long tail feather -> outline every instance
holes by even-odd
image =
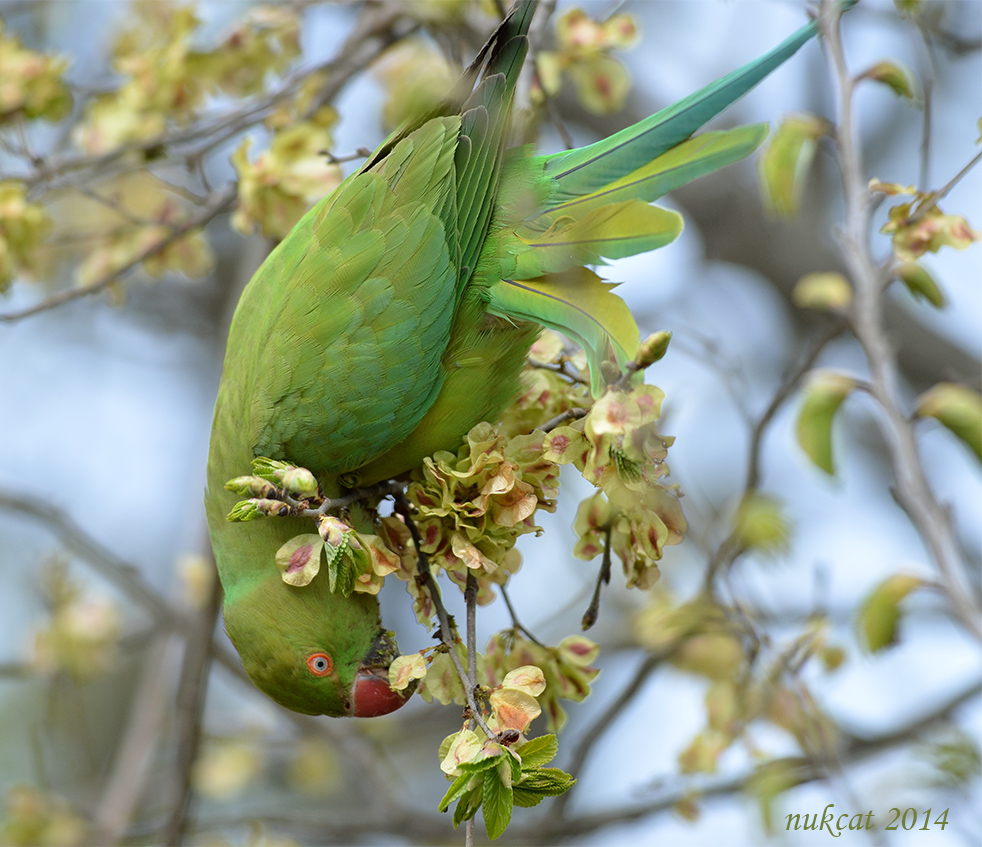
[[[529,320],[564,333],[582,345],[588,356],[592,391],[597,397],[604,390],[603,363],[610,360],[621,368],[634,357],[639,345],[639,330],[631,312],[623,300],[611,292],[612,284],[605,282],[587,268],[577,267],[557,274],[551,274],[529,280],[502,280],[488,291],[488,310],[503,317]]]
[[[725,131],[708,132],[689,138],[658,157],[619,179],[593,192],[550,206],[540,219],[550,224],[559,214],[580,216],[602,205],[636,199],[649,203],[698,178],[741,160],[754,151],[768,134],[767,124],[756,124]]]
[[[545,157],[545,173],[557,182],[558,193],[553,197],[557,203],[596,191],[633,171],[642,163],[652,160],[686,139],[708,121],[749,90],[790,57],[817,33],[817,25],[813,20],[768,53],[673,105],[607,138],[585,147]]]

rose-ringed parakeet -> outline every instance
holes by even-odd
[[[639,333],[627,307],[597,276],[582,266],[651,250],[674,240],[683,226],[678,214],[648,205],[668,191],[747,156],[767,134],[764,124],[692,136],[695,131],[789,57],[817,31],[811,23],[768,54],[655,115],[593,145],[539,157],[528,147],[507,148],[514,91],[528,48],[527,32],[538,0],[520,0],[489,40],[443,108],[394,132],[357,171],[307,213],[258,270],[241,297],[231,325],[211,438],[206,505],[215,556],[225,593],[224,614],[227,631],[254,683],[281,705],[308,714],[373,716],[401,706],[407,694],[390,690],[385,675],[396,648],[381,624],[375,596],[333,594],[324,576],[299,589],[282,581],[273,556],[288,539],[312,529],[309,521],[287,517],[232,524],[225,516],[237,498],[222,488],[227,480],[247,472],[253,457],[264,456],[312,469],[326,492],[367,485],[405,473],[439,449],[453,449],[479,421],[493,421],[520,391],[522,366],[541,325],[553,328],[580,342],[588,353],[592,391],[603,391],[605,377],[636,355]]]

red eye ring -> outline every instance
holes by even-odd
[[[312,674],[318,677],[322,677],[330,674],[333,669],[333,663],[330,657],[324,653],[314,653],[307,657],[306,662],[308,668]]]

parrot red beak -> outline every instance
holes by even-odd
[[[370,652],[357,672],[352,692],[353,696],[353,717],[375,717],[390,713],[401,707],[411,696],[415,689],[415,681],[404,690],[398,691],[391,688],[388,681],[388,668],[392,661],[398,654],[398,648],[391,633],[383,631],[377,636]]]
[[[389,687],[387,669],[362,668],[358,671],[353,690],[353,717],[375,717],[390,713],[401,707],[411,697],[415,686],[410,686],[406,690],[396,691]]]

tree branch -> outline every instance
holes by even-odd
[[[833,1],[824,0],[820,17],[826,48],[829,52],[838,88],[838,122],[835,132],[846,204],[846,220],[841,235],[841,251],[854,286],[853,329],[869,364],[871,392],[882,413],[881,430],[887,445],[895,477],[897,500],[922,538],[935,563],[954,615],[975,638],[982,641],[979,607],[966,583],[949,515],[936,499],[925,477],[911,419],[898,407],[899,377],[891,348],[885,333],[882,311],[882,289],[887,278],[889,263],[877,265],[871,256],[868,238],[872,205],[866,185],[852,104],[854,82],[847,69],[840,33],[839,14]]]
[[[469,715],[489,738],[495,739],[496,735],[490,729],[485,722],[475,697],[476,681],[472,684],[470,675],[461,662],[456,650],[456,635],[443,602],[439,587],[430,569],[428,557],[423,549],[423,542],[411,513],[411,505],[404,493],[398,492],[394,496],[398,513],[403,517],[410,532],[417,554],[419,577],[425,585],[432,599],[439,623],[441,641],[445,646],[464,689]]]
[[[213,634],[223,595],[217,572],[212,568],[212,584],[207,603],[201,610],[194,629],[188,634],[177,695],[176,714],[176,757],[175,792],[172,810],[162,836],[163,844],[176,846],[183,842],[193,795],[192,776],[200,745],[204,707],[212,658]]]
[[[202,228],[220,214],[233,208],[236,201],[236,186],[232,185],[218,193],[201,211],[178,224],[171,226],[170,231],[164,238],[140,251],[122,266],[107,273],[91,284],[81,287],[73,288],[48,297],[33,306],[14,312],[0,314],[0,321],[11,322],[41,313],[78,299],[103,291],[127,273],[148,259],[160,253],[174,243],[195,230]]]

